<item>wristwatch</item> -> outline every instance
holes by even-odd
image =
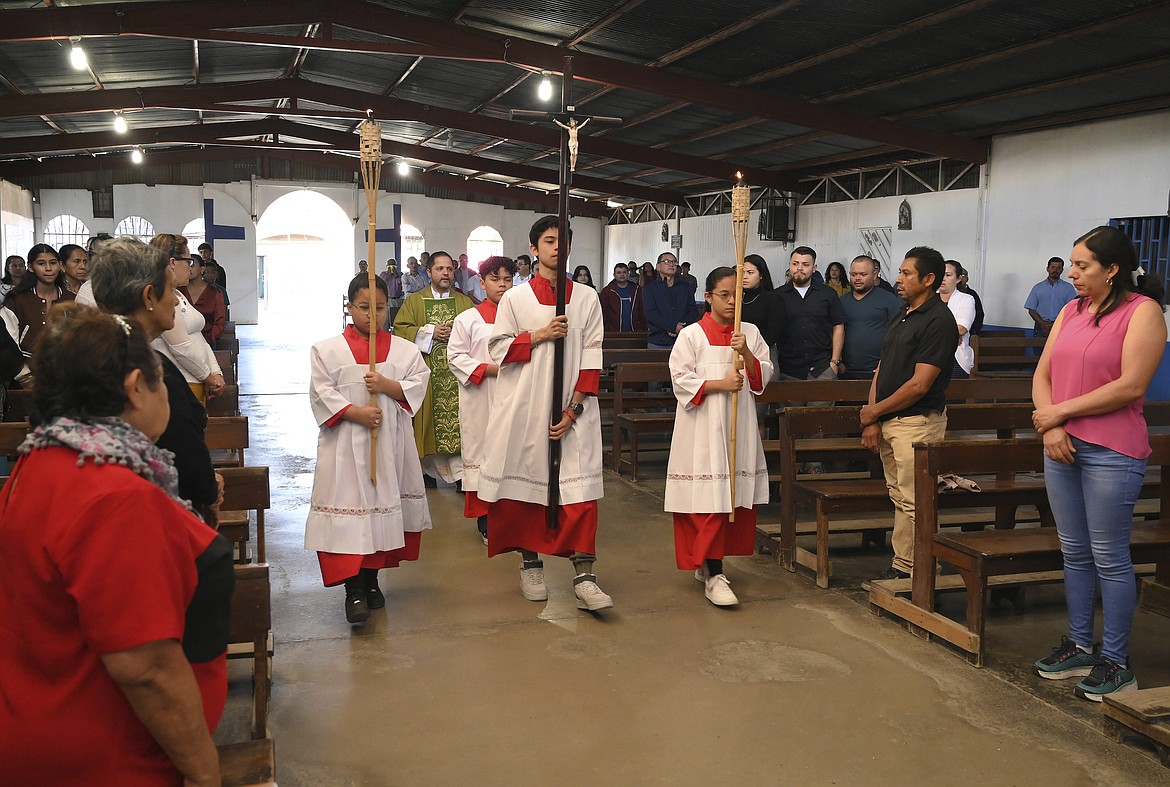
[[[570,403],[566,410],[570,411],[573,415],[574,419],[578,418],[583,414],[584,408],[583,403]]]
[[[830,360],[830,364],[836,367],[840,366],[843,363],[841,359]]]

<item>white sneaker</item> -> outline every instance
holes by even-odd
[[[709,577],[708,569],[705,560],[699,568],[694,571],[694,579],[699,582],[706,583]]]
[[[715,605],[720,606],[733,606],[739,604],[738,599],[731,590],[729,581],[725,575],[719,574],[708,578],[705,582],[705,597]]]
[[[543,566],[526,568],[522,562],[521,572],[521,588],[524,598],[531,601],[547,601],[548,594],[544,576]]]
[[[591,578],[574,582],[574,590],[577,600],[577,607],[584,610],[595,611],[613,607],[613,599],[602,591],[591,574],[581,574],[576,578],[587,577]]]

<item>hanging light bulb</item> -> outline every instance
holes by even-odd
[[[410,171],[410,167],[405,160],[398,160],[396,167],[398,175],[404,177],[409,175]]]
[[[538,98],[542,101],[547,101],[552,98],[553,89],[550,77],[551,72],[547,71],[542,71],[542,77],[538,89]]]
[[[141,164],[144,159],[144,152],[143,147],[139,146],[134,148],[131,154],[131,159],[133,163],[137,164]]]
[[[113,127],[116,133],[123,134],[127,132],[128,128],[128,124],[125,118],[121,112],[116,112],[113,124]]]
[[[70,55],[70,61],[74,69],[83,70],[87,68],[87,57],[80,45],[80,38],[70,38],[72,45]]]

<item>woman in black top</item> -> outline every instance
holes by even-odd
[[[742,320],[753,324],[759,329],[773,356],[775,363],[775,348],[787,319],[785,307],[780,299],[775,297],[772,279],[765,260],[757,254],[745,255],[744,274],[744,290],[741,311]]]

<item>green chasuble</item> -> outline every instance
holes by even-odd
[[[434,341],[430,353],[422,354],[431,372],[427,394],[419,411],[414,414],[413,422],[417,447],[420,458],[436,454],[451,455],[460,453],[458,382],[448,365],[447,344]],[[394,321],[394,334],[413,343],[420,328],[428,324],[439,325],[453,323],[456,315],[475,306],[463,293],[453,292],[451,298],[435,299],[432,288],[428,287],[407,297]]]

